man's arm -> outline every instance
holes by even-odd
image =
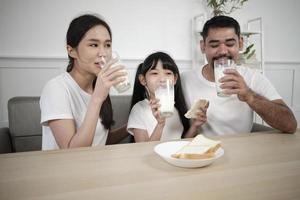
[[[230,94],[236,94],[239,100],[246,102],[261,118],[271,126],[283,132],[288,133],[294,133],[297,128],[297,122],[292,112],[289,108],[283,101],[282,99],[279,99],[271,101],[260,95],[259,95],[250,89],[245,82],[243,77],[235,70],[227,70],[224,72],[228,75],[219,80],[222,82],[221,88],[225,89],[225,93]]]
[[[263,97],[250,90],[249,93],[251,93],[247,99],[246,103],[267,123],[274,128],[286,133],[293,133],[296,131],[297,127],[297,122],[292,112],[286,104],[281,99],[270,101]]]

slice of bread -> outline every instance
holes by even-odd
[[[214,157],[215,153],[221,146],[221,141],[217,141],[207,138],[201,134],[202,135],[197,135],[194,139],[174,154],[170,155],[175,158],[186,159],[205,159]]]
[[[196,101],[187,112],[184,116],[187,118],[197,118],[197,117],[196,113],[198,109],[206,107],[209,102],[206,100],[204,99],[200,99]]]

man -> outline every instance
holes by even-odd
[[[206,22],[202,32],[203,39],[200,44],[202,52],[205,54],[208,63],[196,71],[189,71],[182,73],[182,83],[188,108],[198,99],[207,99],[209,102],[209,108],[204,111],[204,116],[206,112],[206,123],[203,124],[200,131],[205,134],[215,134],[220,135],[250,132],[253,124],[253,110],[267,123],[274,128],[286,133],[294,133],[297,127],[297,122],[292,112],[282,99],[270,82],[260,73],[248,68],[241,66],[237,66],[236,69],[229,69],[225,70],[225,77],[220,79],[221,87],[230,97],[218,97],[215,86],[214,68],[213,64],[215,59],[224,58],[232,58],[235,62],[238,59],[239,53],[243,46],[243,40],[240,36],[240,26],[236,20],[227,16],[216,16]]]

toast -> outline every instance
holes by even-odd
[[[184,146],[178,151],[174,154],[170,155],[174,158],[185,159],[204,159],[211,158],[215,156],[215,152],[221,147],[221,141],[212,140],[202,135],[197,135],[193,140],[186,145]]]
[[[184,116],[189,119],[192,118],[197,118],[197,117],[196,113],[199,108],[203,108],[207,106],[209,102],[210,101],[208,101],[204,99],[200,99],[196,101],[187,112]]]

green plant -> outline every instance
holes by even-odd
[[[212,9],[212,12],[213,16],[223,15],[227,15],[231,13],[236,10],[241,8],[245,2],[249,1],[247,0],[206,0],[207,2],[207,6]]]
[[[255,51],[255,49],[251,49],[254,47],[254,44],[250,44],[252,45],[247,46],[246,50],[243,52],[243,56],[247,59],[249,59],[254,55]]]

